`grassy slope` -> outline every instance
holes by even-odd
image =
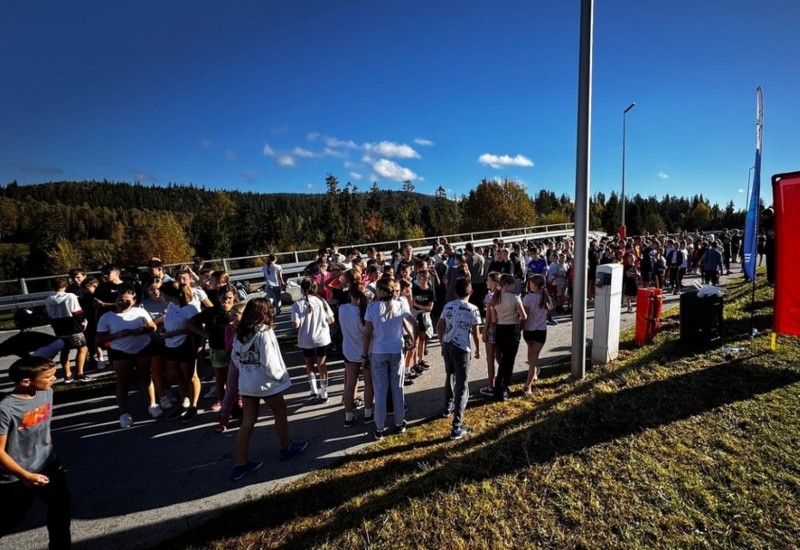
[[[336,467],[316,472],[265,498],[226,512],[226,517],[166,545],[220,548],[305,547],[340,548],[387,547],[481,548],[554,547],[562,548],[653,547],[793,547],[800,532],[800,469],[795,453],[800,446],[800,413],[795,406],[800,389],[800,348],[796,339],[784,337],[777,355],[768,351],[772,288],[757,290],[755,322],[761,333],[750,350],[727,360],[718,345],[708,350],[687,349],[679,343],[676,311],[666,317],[658,344],[635,350],[631,330],[623,334],[622,358],[609,367],[595,370],[579,383],[569,382],[567,368],[542,380],[533,400],[513,399],[503,404],[471,402],[466,417],[475,434],[457,443],[446,440],[448,420],[435,420],[348,458]],[[749,333],[749,287],[733,285],[726,299],[726,334],[740,335]],[[735,346],[748,343],[732,336],[725,340]]]

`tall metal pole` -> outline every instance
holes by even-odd
[[[621,225],[624,229],[626,226],[626,218],[625,214],[626,206],[625,181],[626,157],[626,116],[629,111],[635,107],[635,102],[633,102],[623,111],[623,132],[622,155],[622,180],[621,203]],[[627,232],[625,228],[625,234],[627,238]]]
[[[575,257],[574,269],[571,360],[571,374],[573,379],[579,380],[585,376],[586,353],[586,306],[588,255],[589,195],[590,186],[591,118],[593,27],[593,10],[594,0],[581,0],[578,108],[575,207]]]

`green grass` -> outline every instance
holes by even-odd
[[[609,366],[593,370],[583,381],[570,382],[567,365],[541,379],[533,399],[514,398],[504,403],[470,402],[466,420],[475,433],[464,441],[448,441],[448,420],[435,420],[373,446],[329,468],[311,474],[267,496],[224,511],[224,517],[165,544],[163,548],[368,548],[650,548],[705,547],[724,548],[795,547],[800,530],[800,461],[796,460],[800,443],[800,347],[796,338],[780,337],[778,353],[769,352],[772,288],[758,287],[754,322],[760,333],[750,344],[749,286],[733,282],[726,297],[725,343],[748,348],[731,359],[721,355],[721,342],[709,349],[688,348],[679,342],[676,311],[667,312],[657,345],[636,348],[631,329],[622,333],[621,358]]]

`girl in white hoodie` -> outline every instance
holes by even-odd
[[[236,460],[231,479],[235,481],[261,467],[264,461],[249,461],[249,446],[254,426],[258,418],[259,403],[262,398],[273,412],[276,433],[280,446],[280,459],[285,460],[303,452],[308,446],[308,441],[292,442],[289,437],[287,410],[283,394],[292,384],[273,330],[274,318],[270,301],[265,298],[254,298],[247,303],[234,338],[231,358],[235,368],[239,371],[239,392],[243,401],[243,416],[236,443]]]

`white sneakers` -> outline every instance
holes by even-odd
[[[132,416],[126,413],[120,416],[120,426],[124,429],[132,427],[134,423]]]

